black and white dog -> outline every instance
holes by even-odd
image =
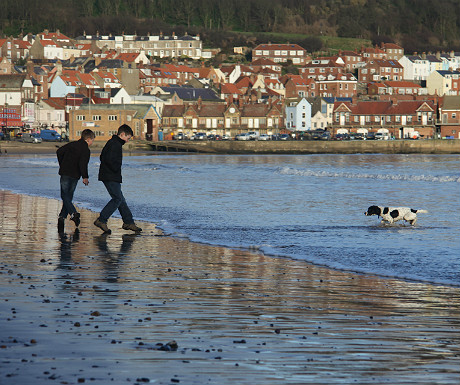
[[[367,216],[377,215],[377,216],[382,218],[381,224],[384,224],[385,222],[389,223],[393,223],[400,220],[404,220],[412,225],[415,225],[417,218],[417,213],[426,213],[429,211],[423,210],[417,210],[406,207],[395,207],[397,208],[389,207],[384,207],[374,205],[370,206],[364,214]]]

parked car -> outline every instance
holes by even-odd
[[[240,133],[235,136],[235,140],[244,141],[249,141],[250,139],[250,137],[248,133]]]
[[[22,142],[27,143],[42,143],[42,139],[39,134],[23,133],[21,140]]]
[[[0,131],[0,140],[5,140],[5,136],[4,133]]]
[[[377,139],[375,137],[375,133],[372,132],[368,132],[366,135],[366,140],[373,140]]]
[[[249,131],[248,134],[250,138],[250,140],[256,140],[258,139],[260,135],[258,131]]]
[[[379,132],[378,132],[376,133],[375,134],[375,140],[388,140],[389,138],[388,134]]]
[[[279,140],[290,140],[291,138],[289,134],[280,134],[279,136]]]
[[[361,133],[350,133],[349,135],[349,139],[352,140],[362,140],[364,139],[364,135]]]
[[[176,140],[184,140],[188,139],[187,135],[183,133],[179,133],[175,135],[174,138]]]
[[[334,138],[336,140],[347,140],[349,139],[349,135],[344,133],[343,134],[339,133],[340,134],[336,134]]]
[[[45,130],[41,130],[40,135],[43,141],[61,141],[61,135],[59,135],[55,130],[47,129],[43,129]]]
[[[225,134],[223,135],[222,136],[222,140],[230,140],[231,138],[229,135]]]
[[[206,140],[207,138],[206,134],[201,132],[197,132],[199,133],[195,133],[191,138],[191,140]]]
[[[270,136],[266,134],[260,134],[259,138],[257,139],[261,141],[266,141],[270,140]]]

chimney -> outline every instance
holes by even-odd
[[[426,52],[422,52],[421,57],[422,59],[426,59]]]

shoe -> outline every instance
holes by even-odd
[[[78,226],[79,228],[80,222],[80,213],[76,212],[71,215],[70,220],[74,221],[74,222],[77,228]]]
[[[142,230],[143,229],[139,227],[134,223],[126,224],[125,222],[122,226],[122,229],[127,230],[131,230],[135,232],[141,232]]]
[[[65,222],[65,218],[61,217],[58,217],[58,225],[57,223],[58,231],[59,233],[63,233],[64,231]]]
[[[99,218],[95,220],[94,225],[98,227],[104,231],[104,233],[106,233],[110,234],[111,232],[112,231],[108,228],[107,224],[99,220]]]

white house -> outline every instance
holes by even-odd
[[[403,66],[404,70],[404,79],[407,80],[426,80],[426,79],[430,73],[431,69],[430,61],[419,56],[403,56],[398,62]]]
[[[110,104],[130,104],[131,102],[131,97],[124,88],[113,88],[111,89],[110,90]]]
[[[285,122],[287,128],[293,131],[304,131],[311,130],[311,104],[304,98],[295,100],[287,101],[285,109],[285,114],[286,118]]]
[[[65,112],[65,108],[61,105],[55,101],[51,99],[44,99],[36,104],[35,113],[35,126],[43,128],[49,127],[55,129],[61,133],[66,126]],[[61,131],[58,129],[60,127]]]

